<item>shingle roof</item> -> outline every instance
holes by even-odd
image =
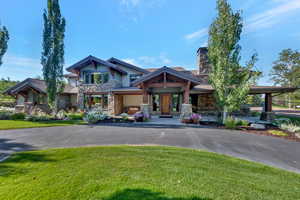
[[[82,60],[74,64],[66,69],[67,71],[72,72],[74,70],[79,69],[83,67],[92,62],[95,62],[106,66],[109,67],[114,70],[117,71],[122,74],[127,74],[127,72],[121,69],[117,66],[112,63],[108,62],[103,60],[90,55]]]
[[[142,73],[150,73],[146,70],[141,68],[126,62],[113,57],[108,60],[107,61],[112,63],[115,64],[116,64],[116,63],[128,68],[131,69],[135,70]]]
[[[77,74],[71,73],[67,73],[69,74],[65,74],[64,77],[69,78],[76,78],[79,76]]]
[[[138,79],[132,83],[133,86],[137,86],[139,84],[155,77],[165,72],[172,75],[180,78],[183,79],[190,81],[197,84],[201,84],[200,83],[197,77],[196,77],[184,72],[177,71],[173,69],[169,68],[165,66],[153,72],[147,74],[143,76],[139,79]]]
[[[271,86],[252,86],[251,85],[249,94],[257,94],[274,93],[287,93],[296,91],[298,88],[289,87]],[[214,88],[211,85],[207,84],[202,84],[194,87],[191,91],[193,93],[212,93],[214,92]]]
[[[28,78],[23,81],[10,88],[3,93],[11,95],[16,94],[24,89],[32,88],[38,91],[38,92],[46,94],[47,90],[47,87],[45,81],[37,79]],[[79,89],[68,84],[66,85],[65,85],[63,93],[68,94],[77,94]]]

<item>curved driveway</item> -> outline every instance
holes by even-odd
[[[300,173],[300,143],[272,137],[241,133],[242,132],[205,128],[193,128],[175,127],[171,128],[150,126],[148,127],[129,127],[107,126],[71,126],[69,127],[58,127],[27,129],[0,131],[0,153],[2,157],[13,152],[36,149],[42,149],[51,148],[87,146],[128,144],[129,145],[163,145],[183,147],[206,150],[258,162],[296,172]]]

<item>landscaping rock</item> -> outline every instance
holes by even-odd
[[[256,123],[252,124],[251,125],[250,127],[254,129],[261,130],[262,130],[266,129],[266,125],[262,124],[254,124]]]
[[[300,139],[300,133],[296,133],[296,135],[295,133],[296,137]]]

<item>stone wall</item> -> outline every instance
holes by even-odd
[[[80,83],[78,87],[79,88],[78,99],[78,105],[81,110],[84,110],[84,94],[89,93],[89,94],[96,93],[101,93],[105,92],[110,93],[113,88],[118,88],[122,86],[121,82],[117,80],[111,80],[107,83],[103,84],[86,84]],[[110,104],[112,104],[113,99],[112,95],[109,95],[108,98],[109,98],[108,101],[109,105],[108,105],[109,112],[113,112],[114,108],[115,107],[111,107]]]

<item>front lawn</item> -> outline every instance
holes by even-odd
[[[35,128],[44,127],[63,126],[67,126],[80,124],[84,124],[84,122],[83,121],[73,120],[66,120],[54,121],[36,122],[27,121],[19,120],[0,120],[0,130],[18,129],[27,128]]]
[[[113,147],[98,147],[63,149],[57,149],[19,153],[0,164],[0,200],[6,200],[10,199],[31,200],[75,199],[108,200],[200,200],[223,199],[271,199],[298,199],[300,195],[300,175],[273,168],[259,164],[212,153],[201,151],[168,147],[142,147],[117,146]]]

